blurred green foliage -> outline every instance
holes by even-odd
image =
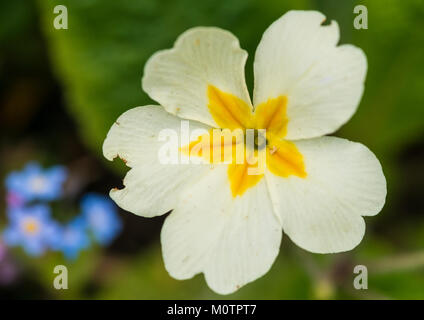
[[[324,256],[310,254],[292,245],[288,238],[284,237],[280,255],[268,274],[229,297],[238,299],[329,298],[424,298],[424,270],[412,265],[387,271],[370,270],[369,291],[352,291],[352,266],[356,264],[371,264],[386,256],[389,266],[400,255],[422,250],[424,246],[424,214],[421,204],[405,205],[405,193],[423,193],[424,169],[421,160],[416,161],[413,155],[404,156],[415,143],[421,146],[424,133],[424,0],[372,0],[367,1],[311,0],[231,0],[136,0],[38,0],[36,6],[47,43],[53,70],[66,95],[66,104],[79,129],[81,140],[101,158],[101,146],[109,128],[119,115],[131,107],[153,103],[141,89],[141,79],[145,62],[157,50],[170,48],[179,34],[191,27],[201,25],[214,25],[229,30],[239,38],[242,46],[250,55],[246,68],[248,86],[252,90],[253,78],[253,56],[263,31],[276,19],[290,9],[318,9],[339,23],[341,30],[341,43],[352,43],[364,49],[368,59],[368,72],[363,99],[357,112],[349,123],[336,134],[360,142],[370,147],[381,161],[388,181],[388,200],[385,208],[379,216],[366,219],[368,231],[361,245],[350,253]],[[169,277],[164,268],[159,247],[155,245],[140,253],[105,261],[96,251],[85,254],[81,259],[69,266],[71,290],[65,293],[46,288],[48,296],[59,298],[136,298],[157,299],[222,298],[208,289],[201,275],[187,281],[178,281]],[[8,1],[0,4],[0,43],[2,50],[10,50],[11,43],[21,51],[23,45],[32,41],[27,35],[28,23],[36,13],[32,2]],[[52,283],[51,265],[63,263],[55,254],[45,259],[25,261],[28,270],[35,270],[41,282]],[[57,4],[67,5],[69,16],[69,30],[53,29],[53,9]],[[353,6],[364,3],[368,9],[368,30],[353,29]]]
[[[44,23],[44,30],[48,37],[51,48],[51,55],[55,68],[67,91],[71,110],[80,125],[84,141],[92,147],[96,152],[100,153],[102,143],[109,128],[119,115],[130,108],[152,102],[141,89],[141,79],[145,62],[157,50],[171,47],[179,34],[191,27],[201,25],[214,25],[230,30],[240,38],[242,46],[248,50],[252,57],[255,48],[265,28],[276,18],[290,8],[307,8],[306,4],[302,5],[302,1],[276,1],[266,2],[258,0],[207,0],[201,1],[183,0],[175,1],[171,0],[157,1],[146,0],[138,1],[128,0],[120,1],[108,0],[88,1],[82,0],[58,1],[39,1]],[[52,28],[52,9],[58,4],[63,4],[67,6],[69,14],[69,29],[65,31]],[[251,81],[252,74],[250,61],[248,74]]]
[[[423,1],[417,0],[408,1],[386,0],[362,1],[318,1],[206,0],[199,2],[188,0],[137,1],[127,0],[123,1],[105,0],[90,1],[80,0],[57,0],[53,1],[39,1],[45,32],[48,37],[55,69],[63,82],[68,94],[71,110],[81,127],[84,140],[98,152],[107,131],[118,116],[130,108],[152,102],[141,89],[140,82],[145,61],[157,50],[171,47],[177,36],[190,27],[201,25],[213,25],[230,30],[240,39],[241,45],[251,54],[246,69],[249,87],[252,88],[252,67],[254,51],[265,28],[289,9],[317,9],[323,11],[329,19],[334,19],[339,22],[341,29],[341,42],[359,45],[368,56],[369,69],[364,97],[359,110],[353,119],[342,131],[347,137],[364,142],[377,152],[390,154],[399,150],[399,145],[423,133],[423,122],[424,86],[422,58],[424,54],[424,8]],[[66,5],[69,12],[69,30],[57,30],[52,27],[53,9],[58,4]],[[368,30],[357,30],[353,28],[353,7],[357,4],[366,4],[370,20]]]

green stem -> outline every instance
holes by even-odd
[[[370,273],[379,274],[388,273],[397,271],[401,271],[419,268],[420,267],[424,267],[424,251],[398,255],[387,257],[371,262],[366,265]]]

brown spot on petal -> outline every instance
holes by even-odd
[[[331,25],[332,21],[327,19],[328,18],[324,18],[320,25],[322,26],[326,26]]]
[[[272,146],[274,147],[270,148],[270,153],[271,155],[275,153],[277,151],[277,147],[276,146]]]
[[[126,165],[128,161],[124,158],[122,156],[118,155],[119,159],[120,158]]]

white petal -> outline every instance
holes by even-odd
[[[321,26],[326,17],[318,11],[290,11],[272,24],[264,33],[256,52],[254,66],[255,79],[254,98],[254,105],[264,102],[268,99],[284,95],[288,97],[287,115],[289,120],[286,139],[290,140],[317,137],[334,132],[342,125],[347,122],[356,110],[362,95],[367,66],[366,58],[362,50],[351,45],[336,46],[339,40],[339,28],[335,20],[329,25]]]
[[[264,179],[256,186],[248,190],[244,195],[233,200],[229,187],[226,166],[217,166],[208,176],[194,184],[190,190],[182,196],[181,203],[167,218],[162,229],[161,237],[164,259],[166,268],[173,277],[179,279],[187,279],[202,271],[210,288],[219,294],[230,294],[245,284],[258,278],[267,272],[278,254],[282,234],[280,225],[273,211]]]
[[[275,210],[280,215],[284,232],[299,246],[309,251],[319,253],[330,253],[350,250],[359,244],[364,235],[365,225],[362,216],[369,216],[377,214],[384,205],[386,193],[386,181],[379,162],[371,151],[361,144],[334,137],[324,137],[301,141],[297,141],[296,145],[304,158],[306,171],[308,175],[305,179],[296,177],[280,178],[267,171],[266,178]]]
[[[245,82],[244,69],[247,53],[241,49],[237,38],[229,32],[218,28],[206,27],[197,27],[184,32],[177,40],[173,49],[160,51],[152,56],[146,64],[142,84],[144,90],[148,93],[150,97],[160,103],[167,111],[180,117],[199,121],[212,126],[217,126],[208,109],[207,86],[212,85],[225,92],[230,93],[250,104],[250,99]]]
[[[181,138],[181,119],[170,114],[161,107],[157,106],[145,106],[132,109],[120,116],[110,130],[103,145],[103,153],[107,159],[112,160],[118,156],[126,161],[127,165],[132,168],[127,174],[123,182],[125,189],[112,189],[110,193],[111,198],[122,208],[136,214],[149,217],[166,213],[176,206],[178,195],[191,180],[207,172],[207,167],[203,165],[187,164],[162,164],[159,160],[159,150],[165,142],[159,140],[159,134],[162,129],[172,129]],[[208,127],[190,120],[189,127],[191,131],[200,128],[207,130]]]
[[[126,188],[120,189],[111,189],[110,196],[122,209],[144,217],[151,217],[161,215],[177,207],[179,194],[187,187],[191,185],[191,181],[202,175],[209,169],[203,165],[186,164],[176,165],[169,165],[160,164],[150,165],[144,164],[131,169],[125,177],[123,183]]]

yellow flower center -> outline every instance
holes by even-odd
[[[41,192],[45,190],[46,186],[46,179],[42,176],[36,176],[38,177],[34,177],[30,182],[30,184],[33,190],[37,192]]]
[[[292,175],[302,178],[307,176],[302,155],[293,143],[283,139],[287,131],[287,96],[281,96],[269,99],[265,102],[258,105],[253,114],[249,105],[234,95],[223,92],[210,84],[207,91],[209,103],[208,108],[213,118],[221,130],[212,130],[207,134],[201,136],[187,146],[183,146],[181,150],[185,155],[201,157],[211,163],[229,162],[228,177],[233,198],[243,195],[250,188],[256,185],[263,178],[263,170],[259,171],[262,162],[257,161],[261,156],[265,156],[267,168],[276,175],[283,177],[288,177]],[[248,129],[253,129],[253,148],[247,148]]]
[[[28,219],[25,222],[23,227],[25,232],[29,234],[34,234],[38,231],[39,227],[37,221],[36,221],[33,219]]]

